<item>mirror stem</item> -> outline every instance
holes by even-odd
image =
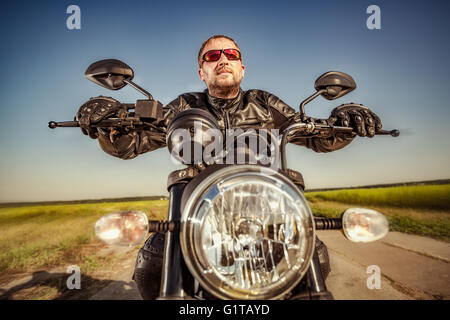
[[[125,80],[127,79],[123,80],[123,81],[131,86],[149,98],[149,100],[154,100],[151,94],[136,84],[129,80]]]
[[[300,114],[301,120],[304,122],[306,120],[306,116],[304,108],[305,105],[314,99],[321,94],[327,91],[326,89],[321,89],[312,95],[301,102],[300,107]]]

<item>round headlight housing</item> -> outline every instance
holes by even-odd
[[[282,297],[299,282],[308,269],[314,246],[314,220],[310,209],[302,193],[288,178],[270,168],[253,165],[241,165],[239,166],[227,166],[210,174],[200,182],[188,196],[183,211],[180,237],[182,249],[187,266],[203,287],[218,298],[227,299],[276,299]]]
[[[182,111],[176,114],[170,122],[167,129],[166,141],[169,151],[174,159],[186,165],[198,164],[204,161],[209,164],[213,163],[219,156],[214,150],[208,159],[204,159],[204,150],[209,145],[218,146],[218,154],[222,145],[223,137],[216,119],[208,111],[197,108],[193,108]]]

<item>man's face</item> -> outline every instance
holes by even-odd
[[[218,91],[223,92],[232,91],[239,87],[243,77],[245,68],[241,60],[230,60],[222,53],[219,60],[211,62],[202,61],[198,72],[201,80],[205,82],[210,92],[210,94]],[[202,51],[201,58],[207,51],[219,49],[226,49],[233,48],[239,50],[231,40],[224,38],[217,38],[209,41]]]

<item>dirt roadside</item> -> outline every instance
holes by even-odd
[[[71,278],[74,274],[72,269],[68,269],[69,265],[47,270],[40,270],[32,273],[16,274],[12,276],[10,280],[0,282],[0,300],[52,300],[56,299],[67,300],[87,300],[94,296],[105,288],[112,285],[121,287],[126,292],[130,287],[134,290],[135,294],[117,294],[122,299],[139,299],[140,297],[134,283],[131,278],[137,254],[138,248],[134,247],[105,247],[98,252],[99,257],[108,257],[108,263],[87,274],[80,273],[80,288],[69,289],[67,282],[75,283]]]

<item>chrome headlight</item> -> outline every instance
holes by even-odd
[[[187,266],[205,289],[221,299],[279,299],[299,282],[309,266],[314,246],[314,222],[312,214],[302,193],[288,178],[269,168],[253,165],[241,165],[239,166],[228,166],[214,172],[201,181],[188,197],[182,213],[182,224],[180,236],[182,249]]]

